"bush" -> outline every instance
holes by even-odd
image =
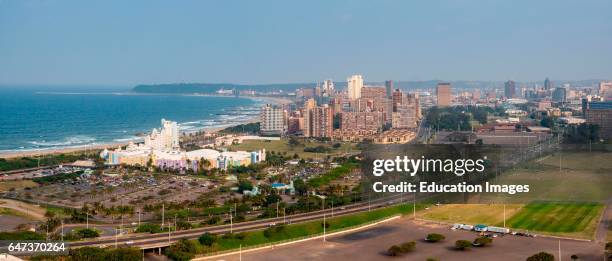
[[[414,251],[416,246],[416,242],[414,241],[409,241],[411,242],[406,242],[400,245],[401,251],[404,253],[406,253]]]
[[[457,240],[455,243],[455,248],[462,251],[468,249],[472,246],[471,242],[467,240]]]
[[[483,247],[487,245],[488,244],[492,243],[492,238],[486,237],[482,236],[484,237],[479,237],[474,240],[473,245],[479,247]]]
[[[46,238],[45,235],[29,231],[20,231],[18,232],[0,232],[0,240],[43,240]]]
[[[237,233],[234,237],[237,239],[242,240],[246,238],[247,237],[247,233],[245,232],[240,232],[242,233]]]
[[[153,233],[158,233],[162,232],[160,225],[156,224],[152,224],[146,223],[138,226],[136,230],[137,233],[146,233],[144,232]]]
[[[397,256],[401,255],[401,247],[397,245],[395,245],[391,246],[388,250],[388,254],[391,256]]]
[[[435,258],[427,258],[426,261],[439,261],[439,259]]]
[[[397,256],[410,252],[414,251],[416,246],[416,242],[414,241],[408,241],[410,242],[406,242],[399,245],[395,245],[391,246],[388,250],[388,254],[391,256]]]
[[[198,241],[203,245],[211,247],[216,241],[216,237],[213,235],[207,232],[206,232],[198,238]]]
[[[166,255],[173,260],[178,261],[187,261],[193,259],[196,253],[200,252],[201,246],[197,245],[197,242],[191,241],[186,239],[182,239],[175,243],[174,243],[167,248],[165,252]]]
[[[275,226],[265,229],[263,233],[266,238],[270,238],[279,233],[283,231],[284,230],[284,226],[282,225],[278,225],[276,226]]]
[[[526,261],[554,261],[555,259],[553,255],[549,253],[545,252],[540,252],[538,253],[533,255],[527,258]]]
[[[426,241],[431,242],[437,242],[441,241],[445,239],[445,236],[440,234],[434,233],[430,233],[432,234],[428,234],[426,238]]]
[[[177,229],[180,230],[185,230],[193,228],[191,227],[193,226],[189,223],[184,221],[178,221],[176,224]]]
[[[98,231],[93,229],[89,229],[85,228],[85,229],[78,230],[77,234],[82,238],[92,238],[99,237],[99,235],[100,235]]]
[[[220,222],[221,220],[222,219],[218,216],[215,216],[211,217],[211,218],[207,220],[207,224],[210,225],[214,225]]]

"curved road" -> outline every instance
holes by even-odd
[[[117,236],[113,236],[101,237],[94,240],[75,242],[71,243],[71,247],[75,247],[96,246],[100,247],[116,245],[128,245],[145,249],[161,247],[167,246],[181,239],[191,239],[196,238],[206,232],[218,234],[232,232],[238,232],[262,229],[268,227],[272,224],[283,223],[284,217],[275,218],[238,223],[231,225],[227,224],[223,225],[184,230],[168,233],[146,234],[142,233]],[[355,204],[333,209],[334,214],[336,216],[368,211],[368,210],[397,203],[396,201],[402,195],[395,195],[385,198],[373,200],[369,203],[368,202]],[[285,217],[288,223],[297,223],[315,220],[322,219],[324,215],[328,216],[332,213],[332,209],[326,209],[313,212],[291,215]]]

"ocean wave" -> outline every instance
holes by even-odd
[[[119,138],[113,139],[114,142],[125,143],[125,142],[136,141],[141,141],[145,140],[141,137],[129,137],[125,138]]]
[[[68,146],[79,145],[90,144],[97,140],[96,139],[96,138],[90,136],[79,135],[75,136],[67,137],[62,140],[49,141],[45,140],[37,141],[29,141],[30,144],[40,147],[64,147]]]

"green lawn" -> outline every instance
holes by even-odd
[[[553,202],[532,202],[524,207],[507,221],[508,226],[513,228],[533,231],[546,232],[550,232],[556,234],[589,238],[593,237],[599,217],[603,209],[603,205],[598,203]]]
[[[204,248],[204,253],[208,253],[233,249],[237,249],[241,245],[245,247],[253,246],[293,239],[319,234],[323,232],[322,220],[319,220],[311,222],[287,225],[280,231],[272,234],[270,237],[266,237],[263,230],[240,233],[244,236],[240,238],[235,235],[232,237],[219,237],[213,248]],[[371,210],[373,211],[350,215],[331,218],[326,218],[326,223],[328,223],[327,232],[340,230],[360,225],[390,217],[396,215],[412,213],[414,207],[410,204],[405,204],[386,208]],[[423,209],[425,205],[417,205],[417,210]]]
[[[307,182],[309,186],[314,188],[318,188],[324,185],[328,185],[332,181],[342,177],[351,172],[355,168],[359,167],[359,164],[357,163],[348,162],[338,167],[332,169],[326,173],[322,174],[319,176],[309,179]]]
[[[330,156],[339,155],[349,152],[354,152],[358,151],[354,144],[346,143],[342,143],[339,148],[335,149],[331,146],[337,142],[328,142],[300,141],[300,145],[294,146],[290,146],[287,139],[282,139],[278,141],[248,140],[244,141],[243,143],[229,146],[229,149],[233,151],[240,150],[250,151],[257,150],[264,148],[269,152],[273,151],[276,152],[285,153],[289,156],[292,156],[297,153],[300,158],[311,159],[323,158],[328,155]],[[304,147],[316,147],[320,145],[333,149],[330,153],[322,153],[304,152]]]
[[[494,226],[503,226],[504,212],[504,204],[444,204],[439,206],[433,206],[428,210],[424,210],[418,213],[417,216],[424,219],[440,221],[451,223],[482,224]],[[521,210],[524,204],[506,204],[505,208],[506,212],[506,218],[510,217]]]
[[[606,202],[612,195],[612,163],[610,159],[612,153],[589,152],[562,152],[561,157],[562,171],[559,170],[559,154],[552,155],[541,158],[502,173],[497,179],[489,182],[496,184],[525,184],[530,186],[530,191],[526,193],[519,193],[512,195],[501,193],[483,193],[470,199],[470,203],[497,203],[501,202],[512,203],[528,203],[534,201],[570,201],[593,202]]]

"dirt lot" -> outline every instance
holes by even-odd
[[[463,251],[454,250],[453,246],[455,241],[461,239],[472,240],[478,236],[475,232],[463,231],[450,231],[448,227],[427,223],[415,224],[411,219],[403,218],[376,227],[348,234],[344,234],[329,238],[326,243],[321,240],[313,240],[295,244],[250,252],[241,254],[244,260],[349,260],[353,261],[362,260],[425,260],[430,257],[436,258],[440,260],[525,260],[528,256],[543,251],[558,255],[558,239],[539,237],[535,238],[521,237],[509,235],[495,238],[491,246]],[[578,255],[581,260],[602,260],[603,254],[603,245],[589,242],[566,240],[561,240],[562,260],[569,260],[572,254]],[[413,240],[417,241],[416,251],[398,258],[386,256],[386,251],[391,245]],[[440,233],[446,236],[446,240],[439,243],[427,243],[422,240],[427,234],[432,232]],[[239,260],[239,254],[217,258],[216,260]]]

